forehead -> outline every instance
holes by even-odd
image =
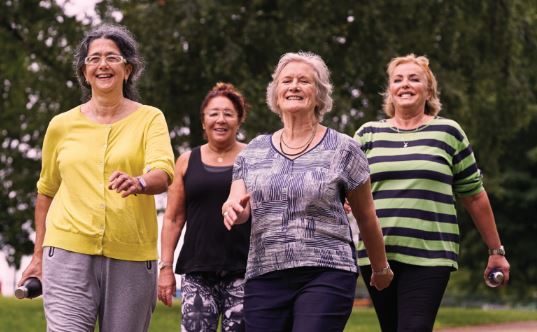
[[[228,109],[235,110],[235,108],[232,102],[227,97],[221,96],[216,96],[211,99],[208,103],[206,107],[207,110],[214,109]]]
[[[108,52],[120,53],[119,47],[116,44],[113,40],[105,38],[99,38],[91,41],[88,48],[88,54],[101,53],[110,53]]]
[[[312,67],[308,64],[304,62],[297,61],[293,61],[284,66],[279,76],[281,77],[292,76],[306,76],[312,78],[314,77],[314,71]]]
[[[425,76],[425,72],[423,68],[417,64],[413,62],[407,62],[398,65],[394,68],[390,76],[408,76],[412,75]]]

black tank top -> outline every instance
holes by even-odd
[[[186,198],[186,231],[182,248],[179,255],[176,267],[176,273],[181,274],[196,272],[214,272],[220,275],[231,274],[244,274],[247,260],[251,224],[250,220],[244,224],[234,226],[229,232],[224,226],[221,208],[229,194],[232,180],[232,166],[219,167],[204,165],[201,160],[201,152],[200,147],[196,147],[191,152],[186,172],[184,176],[184,185]]]

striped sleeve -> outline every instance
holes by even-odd
[[[459,125],[455,123],[454,129],[457,130],[461,138],[458,142],[453,158],[453,190],[455,195],[460,196],[472,196],[484,190],[483,186],[481,173],[479,169],[471,146],[465,133]]]

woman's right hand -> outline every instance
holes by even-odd
[[[248,206],[250,199],[250,194],[245,194],[238,202],[229,200],[224,203],[222,209],[223,220],[226,228],[229,230],[236,224],[244,223],[247,220],[249,212],[248,211]]]
[[[17,286],[21,286],[24,282],[27,279],[31,277],[36,277],[40,280],[42,280],[42,255],[40,254],[34,254],[30,262],[22,274],[21,279],[18,281]]]
[[[167,306],[171,307],[172,305],[173,294],[175,293],[176,289],[176,281],[174,273],[173,268],[166,267],[160,270],[159,274],[158,283],[158,299],[162,302]]]

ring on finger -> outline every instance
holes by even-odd
[[[224,218],[225,217],[228,215],[228,211],[225,211],[223,214]]]

